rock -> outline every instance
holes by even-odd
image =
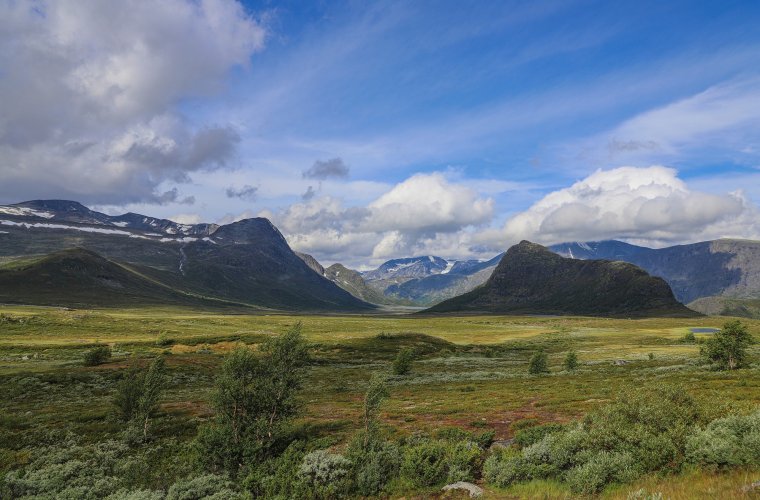
[[[477,498],[483,495],[483,489],[476,485],[468,482],[459,481],[454,483],[447,485],[443,487],[443,491],[460,490],[466,490],[469,494],[470,498]]]
[[[616,366],[622,366],[628,364],[629,362],[625,360],[619,359],[617,360],[615,360],[613,364]]]

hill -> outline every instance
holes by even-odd
[[[625,262],[598,260],[578,260],[562,257],[539,245],[524,241],[509,249],[485,284],[466,294],[450,299],[430,308],[425,312],[474,312],[495,313],[624,316],[693,316],[697,314],[676,301],[670,288],[664,280],[650,276],[644,270]]]
[[[129,267],[110,261],[93,252],[83,249],[68,249],[41,258],[27,259],[0,267],[0,302],[75,307],[83,307],[95,305],[108,306],[165,305],[203,306],[207,307],[240,306],[242,305],[209,300],[185,294],[149,279]]]

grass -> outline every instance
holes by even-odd
[[[303,398],[306,410],[300,423],[310,437],[329,436],[341,444],[358,426],[363,393],[372,371],[389,371],[391,361],[402,347],[413,347],[417,355],[409,375],[390,377],[391,395],[381,414],[384,429],[395,436],[453,426],[469,430],[494,429],[497,439],[512,438],[521,421],[562,422],[576,419],[625,388],[680,383],[700,399],[728,407],[749,408],[760,404],[760,348],[752,347],[750,368],[729,372],[713,372],[699,364],[699,345],[679,342],[691,327],[721,327],[726,318],[650,319],[502,316],[430,317],[381,315],[327,316],[263,314],[257,315],[206,313],[184,308],[155,308],[100,310],[69,310],[41,307],[1,306],[0,315],[0,407],[0,469],[22,465],[31,451],[53,436],[72,431],[91,442],[113,437],[120,427],[112,417],[110,399],[122,370],[133,363],[144,364],[153,356],[166,352],[170,381],[155,427],[158,439],[192,439],[198,424],[210,416],[209,400],[214,374],[225,353],[241,343],[253,346],[301,320],[304,333],[313,346],[309,380]],[[612,498],[623,498],[639,488],[663,492],[666,498],[738,498],[740,485],[760,479],[760,472],[751,470],[726,473],[689,472],[675,477],[656,477],[604,493]],[[520,485],[511,490],[486,489],[490,498],[571,498],[561,485],[543,482]],[[113,358],[102,366],[84,367],[81,359],[86,350],[103,343],[112,347]],[[528,376],[527,361],[538,348],[548,352],[551,375]],[[562,371],[562,361],[570,349],[578,353],[580,367],[572,373]],[[751,332],[760,339],[760,321],[746,320]],[[711,334],[696,334],[697,341]],[[172,339],[162,346],[158,339]]]

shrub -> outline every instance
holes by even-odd
[[[548,356],[545,351],[539,351],[534,353],[529,362],[528,372],[535,375],[540,374],[549,373],[548,360]]]
[[[106,346],[100,346],[89,350],[85,352],[83,358],[83,362],[85,366],[96,366],[104,363],[111,359],[111,352],[110,347]]]
[[[482,449],[475,443],[471,441],[460,441],[448,446],[446,457],[447,476],[446,481],[450,483],[461,481],[472,481],[475,477],[476,471],[480,470],[482,463]]]
[[[564,360],[564,368],[569,371],[574,371],[579,366],[577,354],[573,351],[569,351]]]
[[[690,344],[695,344],[696,342],[696,337],[694,333],[695,332],[690,331],[682,337],[680,341],[681,343]]]
[[[425,439],[416,444],[407,447],[404,451],[400,469],[401,476],[412,484],[419,487],[436,486],[447,479],[446,446],[443,441]]]
[[[686,453],[688,461],[695,464],[726,468],[724,467],[747,465],[760,465],[760,410],[746,416],[732,416],[715,420],[688,438],[686,446]]]
[[[521,447],[527,447],[543,439],[547,435],[558,432],[564,429],[563,424],[551,423],[539,425],[522,429],[516,432],[513,443]]]
[[[309,488],[300,477],[299,472],[305,454],[303,442],[295,441],[279,456],[255,464],[244,481],[244,487],[255,498],[307,498]]]
[[[613,453],[602,451],[595,454],[583,464],[568,471],[565,478],[572,491],[577,493],[592,494],[597,493],[603,489],[608,483],[615,482],[625,483],[633,480],[641,475],[634,458],[631,454],[624,452]]]
[[[326,450],[318,450],[305,455],[298,471],[299,476],[312,490],[311,497],[333,498],[347,489],[347,481],[350,471],[351,463],[342,455],[330,453]]]
[[[121,479],[114,472],[119,460],[125,456],[128,449],[125,444],[114,441],[108,441],[83,447],[70,439],[58,446],[38,448],[35,458],[23,469],[7,473],[5,477],[5,486],[8,490],[10,498],[68,498],[95,499],[107,497],[124,486]]]
[[[755,341],[749,333],[746,326],[738,320],[734,320],[726,323],[723,328],[703,343],[701,350],[701,354],[711,361],[715,363],[722,369],[732,370],[744,366],[746,359],[746,349]]]
[[[506,486],[514,482],[535,479],[552,478],[566,481],[576,493],[596,493],[610,482],[628,482],[646,473],[657,471],[676,471],[683,464],[687,438],[695,425],[702,421],[700,409],[692,398],[681,388],[659,388],[653,391],[636,391],[622,394],[619,399],[591,413],[579,425],[557,429],[536,427],[525,429],[521,439],[527,444],[545,433],[543,437],[517,452],[494,454],[483,467],[487,480],[501,486]]]
[[[198,499],[211,500],[243,499],[245,497],[237,491],[234,484],[225,476],[210,474],[205,474],[200,476],[188,478],[174,483],[169,489],[166,496],[166,500],[200,500]]]
[[[367,447],[363,436],[357,435],[349,445],[347,456],[354,465],[354,482],[357,493],[364,496],[376,495],[382,491],[388,481],[398,476],[401,458],[401,451],[397,444],[388,441],[372,440]]]
[[[410,348],[402,348],[399,352],[393,362],[392,366],[392,370],[395,375],[405,375],[410,372],[414,356],[414,351]]]
[[[163,333],[160,333],[156,340],[155,344],[160,347],[164,347],[172,345],[175,343],[175,340],[167,335],[165,332],[161,332]]]

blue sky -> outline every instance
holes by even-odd
[[[340,260],[360,267],[395,256],[433,252],[449,257],[484,257],[525,236],[548,244],[559,239],[614,237],[654,245],[726,236],[759,237],[756,219],[760,190],[760,3],[748,1],[366,2],[297,2],[210,0],[199,3],[171,0],[172,9],[156,13],[124,1],[123,37],[97,31],[98,9],[89,1],[64,6],[79,13],[75,20],[47,2],[29,2],[6,13],[7,41],[24,46],[50,32],[82,52],[78,61],[39,66],[37,76],[61,66],[59,78],[82,104],[57,113],[74,119],[102,106],[105,122],[83,123],[64,139],[31,121],[27,133],[0,135],[0,178],[8,178],[0,201],[14,202],[20,197],[74,197],[112,212],[131,210],[188,221],[229,221],[258,214],[272,218],[294,246],[328,262]],[[92,151],[105,144],[103,151],[76,157],[78,167],[56,166],[71,182],[43,179],[62,149]],[[24,80],[0,77],[0,93],[18,100]],[[15,116],[24,123],[41,112],[22,99]],[[26,62],[24,56],[4,54],[0,60],[10,71]],[[117,107],[102,96],[116,88],[128,103]],[[54,43],[42,52],[29,51],[36,61],[57,53]],[[146,60],[141,41],[157,64],[146,69],[133,62]],[[37,92],[44,96],[64,91],[52,85]],[[35,5],[43,15],[30,18],[28,5]],[[71,76],[79,79],[87,85],[71,88]],[[655,183],[662,188],[644,192],[639,188]],[[105,92],[98,84],[105,79],[112,83]]]

